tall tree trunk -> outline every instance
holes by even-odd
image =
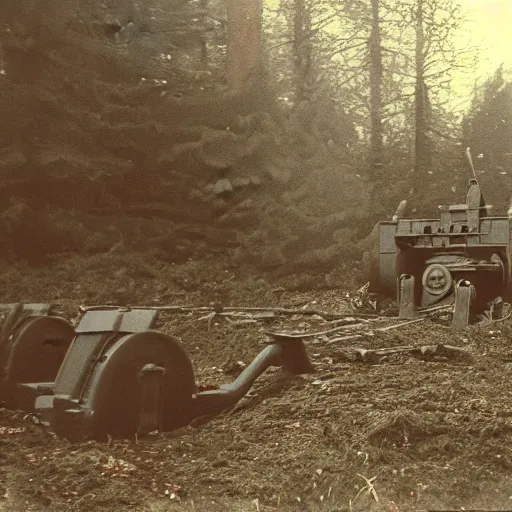
[[[371,152],[370,156],[371,176],[374,186],[374,197],[379,190],[381,181],[383,177],[381,174],[383,163],[383,141],[382,118],[382,94],[381,90],[382,82],[382,51],[381,36],[379,12],[380,0],[372,0],[372,26],[370,40],[370,76],[371,98]]]
[[[228,16],[227,70],[228,85],[232,92],[240,93],[246,91],[262,75],[261,34],[263,0],[228,0],[227,8]]]
[[[311,24],[311,18],[309,10],[305,0],[294,0],[293,27],[293,60],[295,75],[295,101],[300,102],[307,99],[307,82],[310,75],[312,58],[312,50],[310,42]]]
[[[416,25],[416,72],[415,95],[415,140],[414,163],[414,182],[413,189],[416,193],[426,176],[429,168],[430,161],[428,137],[428,98],[424,74],[425,54],[424,56],[425,41],[423,0],[417,0]]]
[[[204,70],[208,67],[208,52],[207,39],[206,35],[202,35],[200,46],[201,58],[201,65]],[[199,4],[200,8],[203,13],[203,22],[206,27],[206,22],[208,14],[208,0],[200,0]]]

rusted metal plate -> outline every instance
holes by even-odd
[[[104,333],[83,333],[76,337],[73,343],[72,348],[64,359],[57,376],[54,393],[59,394],[73,396],[78,390],[80,382],[83,382],[85,375],[89,370],[94,360],[99,354],[104,344]]]
[[[120,332],[133,333],[146,331],[152,328],[157,318],[158,312],[154,310],[133,310],[124,314],[119,329]]]
[[[476,293],[473,285],[467,281],[461,281],[456,285],[455,292],[455,304],[452,322],[452,326],[456,328],[464,328],[468,326],[469,322],[472,302]]]
[[[76,329],[77,333],[109,332],[132,333],[143,332],[152,328],[156,319],[158,312],[154,310],[141,309],[127,310],[123,309],[119,310],[89,311],[85,313]]]
[[[486,218],[481,221],[480,230],[482,233],[480,240],[482,244],[497,245],[507,244],[509,237],[509,222],[507,217],[500,217],[498,218]]]
[[[393,255],[396,251],[396,247],[394,239],[394,236],[397,229],[397,223],[391,222],[381,222],[379,229],[379,252],[382,254],[392,253]]]
[[[399,317],[411,319],[417,317],[414,297],[415,281],[415,277],[404,273],[404,275],[400,276],[399,285]]]

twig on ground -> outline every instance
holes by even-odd
[[[493,320],[491,323],[497,323],[505,321],[512,317],[512,312],[511,312],[504,316],[504,317]]]
[[[421,314],[425,314],[444,311],[448,311],[452,309],[453,309],[453,304],[447,304],[443,305],[435,306],[425,308],[421,308],[417,311]]]
[[[348,341],[350,340],[363,338],[365,336],[362,334],[351,334],[353,335],[349,335],[331,339],[326,343],[326,347],[327,346],[344,341]]]
[[[382,332],[386,332],[390,330],[421,322],[427,319],[429,317],[422,317],[395,324],[387,326],[374,329],[366,329],[362,332],[332,339],[327,341],[326,346],[344,341],[361,338],[365,335],[369,335],[372,331]],[[364,325],[367,326],[367,324]]]
[[[233,326],[239,326],[244,325],[257,323],[257,319],[249,319],[251,318],[237,320],[233,320],[228,316],[224,317],[228,323]]]
[[[424,321],[428,318],[426,317],[419,317],[421,318],[417,318],[403,322],[375,329],[376,331],[380,332],[384,332],[398,328],[417,323]]]
[[[213,319],[217,316],[217,313],[213,312],[201,317],[198,319],[199,321],[203,320],[207,320],[208,322],[208,331],[210,331],[212,326]]]
[[[379,498],[375,490],[373,483],[376,479],[377,478],[376,476],[369,479],[360,474],[356,475],[364,479],[367,485],[360,489],[360,490],[356,496],[353,501],[355,502],[362,493],[366,493],[364,494],[367,495],[371,494],[375,501],[379,503]]]

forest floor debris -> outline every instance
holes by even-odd
[[[296,313],[257,316],[264,311],[252,311],[250,316],[227,316],[233,320],[250,319],[257,321],[235,326],[222,316],[213,317],[211,322],[197,320],[213,310],[160,311],[158,328],[179,337],[190,355],[201,387],[214,387],[231,380],[260,351],[270,332],[304,333],[304,340],[316,373],[292,378],[276,368],[266,372],[236,409],[174,432],[102,444],[93,442],[72,444],[55,436],[22,413],[0,409],[0,481],[0,511],[112,511],[116,510],[208,512],[299,511],[416,511],[442,509],[508,509],[512,500],[512,416],[510,374],[512,366],[511,321],[456,330],[429,319],[413,324],[377,317],[360,318],[345,295],[349,289],[298,291],[288,288],[275,295],[276,282],[239,277],[222,284],[223,266],[191,264],[175,269],[174,280],[165,280],[168,303],[187,303],[194,307],[219,302],[219,294],[199,285],[202,280],[218,281],[224,307],[248,304],[260,308],[346,313],[344,318]],[[78,282],[66,282],[57,271],[51,283],[42,271],[40,284],[14,271],[4,273],[4,286],[0,299],[5,302],[51,300],[60,292],[57,307],[71,316],[83,302],[79,289],[89,285],[90,275],[75,271]],[[159,274],[132,298],[133,302],[151,304],[151,287],[161,282]],[[185,291],[176,284],[176,276],[194,271],[198,287]],[[90,298],[91,305],[109,296],[99,278],[97,295]],[[389,331],[378,327],[401,325]]]

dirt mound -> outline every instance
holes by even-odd
[[[395,446],[400,445],[406,445],[426,439],[433,436],[437,430],[428,417],[423,417],[407,409],[381,414],[377,414],[375,419],[368,426],[367,432],[362,434],[363,438],[375,445],[379,445],[390,444]]]

